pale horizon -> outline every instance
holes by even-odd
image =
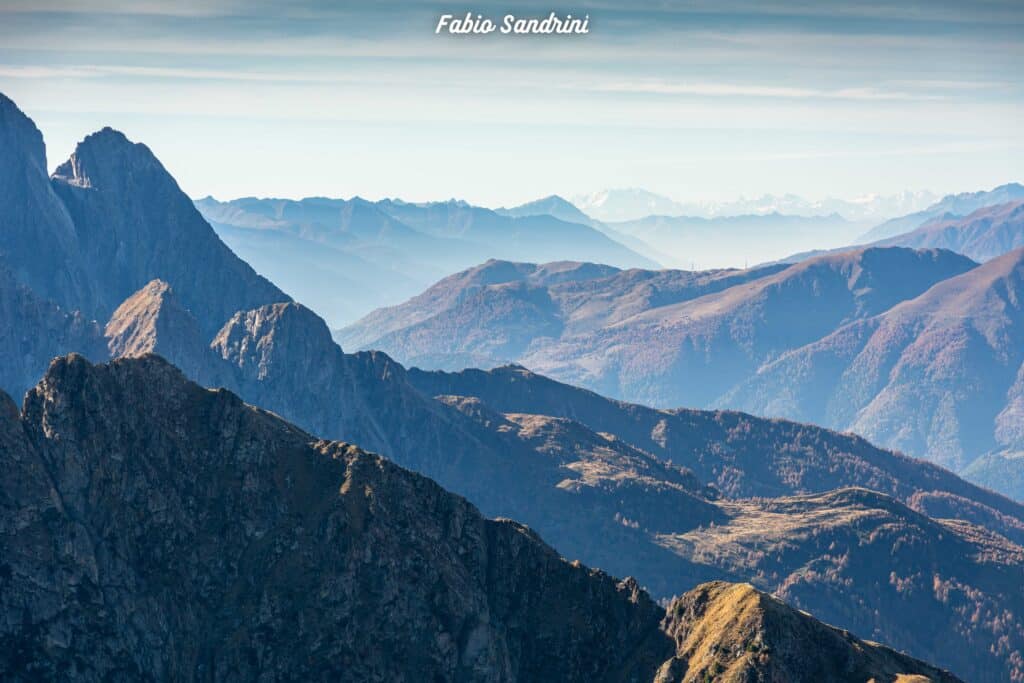
[[[890,6],[829,2],[797,7],[732,0],[725,2],[637,3],[627,10],[592,0],[562,9],[591,16],[591,34],[565,37],[438,36],[433,33],[438,14],[456,9],[442,3],[413,1],[372,4],[308,2],[286,7],[270,2],[173,3],[153,0],[128,11],[106,0],[80,2],[4,0],[0,4],[0,88],[37,122],[47,142],[50,169],[65,159],[86,134],[108,125],[149,146],[191,197],[397,197],[417,203],[454,197],[487,207],[512,206],[554,193],[567,198],[611,188],[639,187],[684,203],[791,194],[813,200],[926,190],[939,195],[987,189],[1024,178],[1024,131],[1017,120],[1024,97],[1024,6],[1014,2],[905,2]],[[546,15],[552,8],[531,1],[515,5],[519,14]],[[498,15],[504,6],[482,0],[473,10]]]

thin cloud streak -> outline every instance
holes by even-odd
[[[936,101],[948,98],[936,95],[925,95],[901,92],[879,90],[874,88],[846,88],[827,90],[780,86],[747,85],[722,83],[686,83],[643,82],[639,83],[612,83],[598,86],[594,89],[604,92],[635,93],[666,95],[686,95],[710,97],[743,97],[766,98],[850,100],[869,101],[884,100],[907,101]]]

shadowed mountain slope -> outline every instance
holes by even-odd
[[[31,288],[42,299],[53,301],[66,310],[80,310],[87,319],[105,320],[124,299],[154,278],[161,278],[174,285],[184,304],[193,312],[205,332],[212,333],[234,311],[273,301],[286,301],[288,297],[235,256],[218,238],[149,149],[108,128],[87,137],[48,180],[42,136],[31,121],[8,99],[0,94],[0,139],[4,145],[0,160],[0,202],[3,212],[3,229],[0,233],[0,253],[17,281]]]
[[[8,98],[0,92],[0,249],[0,255],[16,281],[29,287],[40,299],[52,301],[67,310],[81,308],[90,312],[99,305],[99,296],[90,277],[90,270],[79,256],[79,239],[69,214],[51,186],[47,174],[46,153],[42,135],[33,122]]]
[[[100,320],[107,318],[123,300],[156,277],[172,284],[183,305],[192,312],[204,333],[213,333],[233,312],[270,302],[287,301],[287,296],[235,255],[218,238],[153,154],[143,145],[129,142],[123,134],[108,128],[87,137],[77,147],[71,158],[55,170],[52,184],[74,223],[78,246],[76,256],[85,266],[101,300],[96,308],[82,310]]]
[[[30,288],[17,282],[4,261],[0,259],[0,389],[21,395],[36,382],[54,356],[73,351],[84,354],[95,360],[103,360],[108,356],[100,326],[76,311],[68,312],[49,300],[41,298]]]

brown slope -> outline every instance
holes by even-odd
[[[902,246],[914,248],[941,248],[961,253],[981,263],[1024,246],[1024,201],[1019,200],[979,209],[966,216],[943,216],[929,221],[912,231],[877,243],[878,246]]]
[[[745,575],[750,582],[829,623],[842,626],[878,642],[900,642],[900,648],[917,656],[931,656],[933,661],[970,681],[1009,681],[1024,675],[1020,661],[1024,646],[1024,623],[1018,615],[1021,608],[1019,586],[1024,570],[1024,548],[978,527],[954,521],[937,521],[914,512],[889,497],[862,489],[843,489],[814,496],[722,503],[731,520],[680,535],[659,535],[659,542],[732,576]],[[885,605],[877,612],[868,606]]]
[[[921,296],[876,317],[846,327],[765,367],[756,377],[728,398],[732,404],[752,411],[814,421],[859,432],[878,443],[931,459],[958,470],[989,449],[1018,447],[1020,431],[1016,429],[1015,388],[1024,360],[1024,249],[1019,249],[958,277],[940,283]]]
[[[352,325],[337,331],[334,335],[343,348],[388,350],[380,345],[379,340],[393,333],[416,325],[458,305],[460,301],[492,286],[518,284],[539,287],[580,278],[591,279],[615,273],[617,269],[609,266],[570,262],[543,264],[520,263],[491,259],[484,263],[451,275],[439,281],[417,296],[399,305],[376,310]]]
[[[676,641],[677,655],[663,666],[657,680],[696,683],[712,680],[728,683],[745,683],[753,681],[891,681],[906,683],[956,680],[948,672],[922,667],[921,663],[877,644],[863,641],[847,632],[824,625],[749,585],[715,582],[700,585],[671,604],[663,627]]]
[[[153,280],[122,303],[113,314],[103,330],[111,358],[130,358],[156,354],[175,361],[176,366],[189,377],[206,386],[223,386],[231,389],[234,385],[232,376],[211,349],[206,348],[198,322],[181,304],[168,284],[160,280]]]
[[[598,431],[611,432],[619,439],[662,460],[688,469],[729,498],[768,497],[825,492],[839,487],[859,486],[883,492],[926,514],[967,519],[997,531],[1024,544],[1024,506],[958,478],[955,474],[929,463],[875,447],[862,438],[806,424],[762,418],[730,411],[662,410],[616,401],[513,366],[486,371],[468,370],[456,373],[408,371],[408,379],[427,395],[459,394],[478,398],[497,412],[516,413],[529,411],[571,419]]]
[[[852,320],[870,317],[923,292],[937,282],[968,270],[976,264],[964,257],[947,252],[873,248],[826,255],[799,263],[773,275],[679,304],[657,308],[587,334],[569,336],[524,355],[521,363],[545,374],[627,400],[663,407],[687,406],[708,407],[756,371],[760,365],[788,351],[814,341]]]
[[[589,263],[565,263],[533,264],[492,261],[446,278],[402,305],[382,309],[335,333],[342,346],[383,350],[404,363],[431,369],[458,369],[471,366],[491,367],[518,359],[535,347],[543,347],[560,338],[593,331],[655,308],[689,300],[778,272],[781,266],[740,271],[728,269],[696,272],[673,270],[655,271],[634,269],[623,271]]]

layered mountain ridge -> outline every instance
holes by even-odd
[[[1024,199],[980,208],[964,216],[947,214],[924,223],[913,231],[879,242],[878,246],[903,246],[915,248],[943,248],[963,254],[979,262],[984,262],[1024,246]]]
[[[194,203],[228,243],[289,289],[301,292],[297,298],[326,316],[337,326],[361,316],[385,302],[403,300],[439,277],[493,257],[521,260],[528,254],[543,255],[549,260],[580,258],[621,267],[652,267],[658,265],[615,239],[609,231],[596,229],[589,221],[567,220],[544,213],[510,214],[477,207],[459,201],[416,203],[388,200],[372,202],[356,197],[351,199],[309,198],[298,200],[245,198],[221,203],[209,196]],[[334,302],[329,289],[318,286],[322,274],[348,283],[355,299],[342,303]],[[319,247],[329,250],[329,258],[314,255]]]
[[[977,264],[947,251],[870,248],[815,258],[792,266],[778,265],[741,271],[629,271],[548,286],[514,275],[532,267],[488,264],[451,276],[401,306],[381,310],[336,334],[342,345],[380,349],[413,366],[454,370],[473,365],[485,367],[515,362],[611,396],[662,407],[715,405],[733,387],[767,361],[833,331],[846,322],[879,313],[902,301],[917,296],[939,281],[963,273]],[[510,271],[505,277],[487,279],[486,273]]]
[[[231,419],[238,402],[227,391],[180,390],[168,379],[174,372],[146,354],[156,350],[198,375],[202,383],[228,386],[246,399],[326,438],[352,440],[467,496],[486,516],[511,516],[535,528],[565,555],[622,575],[633,575],[661,599],[714,579],[750,581],[844,628],[923,656],[974,680],[1003,680],[1018,675],[1020,547],[1014,539],[1024,516],[1017,504],[966,484],[947,472],[805,424],[757,420],[737,413],[683,413],[681,419],[656,411],[654,424],[626,418],[647,413],[622,404],[618,422],[591,425],[580,418],[594,394],[556,387],[537,390],[536,404],[513,411],[466,390],[430,392],[397,362],[380,352],[346,354],[332,341],[326,323],[302,304],[274,298],[232,311],[232,288],[196,313],[181,292],[196,285],[191,272],[208,265],[205,254],[169,254],[165,232],[144,233],[144,272],[157,272],[114,306],[102,340],[107,352],[141,357],[96,370],[78,357],[57,364],[80,389],[46,404],[46,388],[32,406],[47,406],[34,438],[59,474],[58,498],[66,496],[77,527],[45,503],[38,507],[50,541],[68,567],[104,567],[90,582],[43,576],[54,566],[66,566],[43,557],[7,552],[31,578],[18,586],[62,586],[72,611],[53,622],[56,635],[36,637],[48,622],[7,620],[16,635],[9,652],[29,652],[63,671],[98,666],[115,677],[174,665],[199,677],[245,677],[255,661],[302,672],[306,630],[281,630],[295,622],[285,603],[302,605],[277,593],[347,595],[342,589],[365,593],[370,620],[395,595],[370,578],[393,576],[389,561],[378,571],[340,578],[325,593],[304,568],[361,556],[301,539],[313,525],[287,520],[268,532],[267,521],[321,500],[327,511],[345,482],[329,473],[323,499],[314,475],[286,468],[245,476],[232,462],[267,463],[259,449],[297,431],[260,411],[266,430]],[[368,625],[401,639],[394,652],[408,652],[447,681],[501,651],[500,637],[458,628],[459,637],[438,637],[426,650],[409,651],[407,619],[395,626],[390,612]],[[136,218],[151,212],[163,226],[182,196],[167,181],[135,183],[155,168],[112,181],[134,201],[79,198],[81,216],[105,213],[113,230],[143,230]],[[219,535],[253,534],[244,555],[222,567],[207,547]],[[127,598],[133,617],[92,610],[95,584]],[[419,513],[437,508],[404,489],[361,488],[372,504],[407,498]],[[3,493],[27,512],[54,495],[14,481]],[[736,500],[737,482],[770,481],[773,500]],[[260,604],[259,631],[234,628],[236,605]],[[350,664],[344,632],[312,653]],[[406,674],[393,661],[367,661],[353,676]],[[47,351],[22,315],[3,323],[17,327],[40,355]],[[593,673],[605,665],[572,656],[551,666]],[[5,517],[11,544],[37,541],[33,534],[18,533],[25,518]],[[135,367],[165,367],[119,388],[118,374]],[[646,443],[692,444],[671,461]],[[315,547],[274,572],[275,553]],[[45,590],[29,603],[40,614],[55,614]],[[170,576],[152,573],[152,558],[175,559]],[[211,578],[191,591],[178,568]],[[180,457],[202,480],[179,476],[170,464]],[[147,483],[177,477],[160,495],[147,495]],[[375,512],[363,521],[386,534],[387,516]],[[549,269],[541,279],[565,278],[576,265]],[[397,525],[419,535],[420,523],[400,514]],[[540,635],[547,645],[559,649],[563,632]],[[96,289],[112,299],[110,278],[96,278]],[[511,672],[530,657],[484,669]],[[572,397],[559,415],[540,407]],[[142,622],[127,636],[109,624]],[[191,519],[178,514],[193,504],[203,513]],[[203,460],[238,447],[237,458]],[[757,468],[757,456],[777,453],[763,470]],[[319,604],[307,621],[319,633]],[[891,496],[855,487],[888,486]],[[170,614],[167,625],[140,616]],[[84,634],[66,651],[66,633]],[[589,311],[580,320],[603,320],[605,313]],[[544,572],[535,567],[521,575],[531,581]],[[132,513],[145,514],[144,526],[133,526]],[[52,445],[42,443],[48,430],[60,436]],[[964,638],[966,651],[943,646]],[[917,548],[939,547],[942,553],[916,553]],[[180,649],[164,656],[170,637]],[[206,297],[220,296],[207,279]],[[213,324],[213,310],[229,310]],[[17,413],[5,400],[4,416]]]

